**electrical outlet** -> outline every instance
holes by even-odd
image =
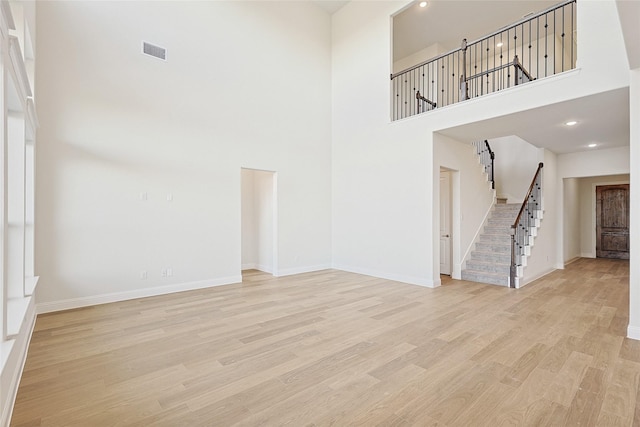
[[[173,272],[171,267],[168,267],[166,270],[166,275],[167,277],[171,277],[173,276]]]
[[[161,271],[161,277],[166,278],[167,276],[167,269],[163,268]]]
[[[141,271],[140,275],[140,279],[143,280],[147,279],[147,272],[148,271],[145,270]]]

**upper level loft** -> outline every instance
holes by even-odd
[[[391,108],[392,120],[398,120],[456,103],[502,90],[573,69],[576,65],[576,0],[569,0],[535,13],[528,14],[520,20],[470,42],[461,33],[461,43],[459,47],[393,73],[391,77]],[[412,59],[415,54],[404,60],[395,62],[394,69]],[[437,43],[423,50],[433,52],[439,50]],[[457,31],[464,31],[464,25],[457,26],[453,24]]]

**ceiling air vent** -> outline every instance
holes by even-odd
[[[143,42],[143,53],[165,61],[166,61],[166,50],[165,48],[154,45],[147,42]]]

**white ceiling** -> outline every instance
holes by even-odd
[[[326,11],[330,14],[334,13],[346,4],[348,1],[321,0],[312,0],[312,4],[313,3]]]
[[[442,45],[447,51],[459,47],[464,37],[470,42],[520,20],[523,16],[532,12],[538,12],[561,2],[561,0],[462,0],[458,1],[448,0],[430,0],[427,7],[421,8],[417,1],[395,16],[393,22],[393,53],[394,61],[408,56],[436,43]]]
[[[489,139],[504,136],[516,135],[536,146],[548,149],[557,154],[628,146],[630,137],[629,100],[628,87],[613,91],[576,99],[480,122],[448,129],[440,132],[461,141],[474,141],[480,138]],[[570,120],[578,121],[577,125],[568,128],[564,123]],[[590,143],[598,144],[596,148],[587,148]]]

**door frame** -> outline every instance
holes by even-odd
[[[592,214],[591,235],[591,240],[592,244],[591,248],[591,258],[596,258],[597,256],[596,250],[597,240],[597,235],[596,231],[597,225],[597,198],[596,187],[601,186],[630,184],[629,180],[624,181],[609,181],[592,183],[591,198],[591,210]]]
[[[460,182],[460,171],[440,165],[438,171],[445,171],[450,173],[450,212],[451,232],[450,236],[451,256],[451,279],[461,280],[462,266],[460,238],[461,232],[461,204],[460,197],[461,193]],[[438,233],[440,229],[439,219],[440,203],[440,187],[438,183],[437,189],[438,193]],[[437,264],[439,269],[440,262],[439,243],[438,246],[438,255]]]
[[[441,168],[439,177],[440,181],[439,207],[441,215],[439,217],[440,231],[439,238],[442,242],[443,234],[442,236],[443,223],[448,222],[448,244],[447,246],[449,254],[444,254],[440,250],[439,264],[440,268],[439,275],[447,275],[451,276],[453,272],[452,247],[453,239],[452,212],[452,176],[451,171]],[[442,190],[443,180],[448,180],[448,194],[445,196],[448,201],[448,207],[444,210],[447,214],[448,218],[443,218],[442,214],[443,210],[443,203],[445,199]],[[442,272],[443,259],[446,259],[448,256],[449,272]],[[440,247],[442,248],[442,243]]]
[[[278,172],[270,170],[247,167],[240,167],[240,200],[242,204],[242,197],[243,199],[242,188],[242,171],[245,170],[253,172],[261,172],[270,174],[271,180],[271,202],[272,206],[271,213],[272,217],[271,258],[270,274],[276,277],[279,275],[278,266],[279,265],[278,260]],[[242,209],[241,205],[240,214],[240,265],[241,271],[243,265],[242,261],[243,253],[242,248],[243,244]],[[254,268],[259,269],[257,265]]]

